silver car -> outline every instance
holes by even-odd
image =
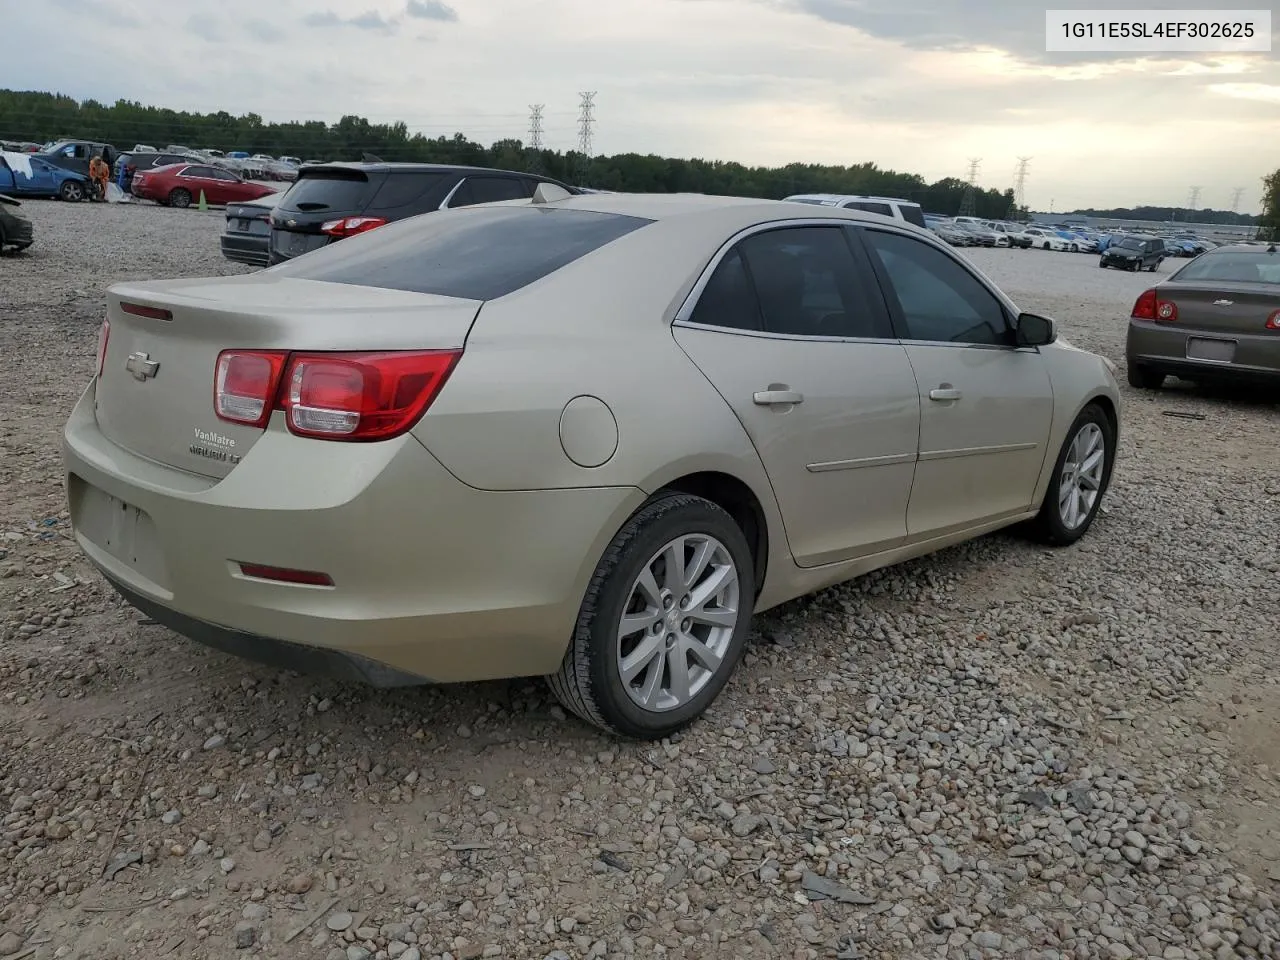
[[[715,700],[742,655],[752,614],[852,577],[1021,522],[1050,544],[1072,544],[1092,525],[1110,478],[1120,425],[1117,387],[1109,363],[1058,340],[1052,320],[1022,312],[987,279],[924,229],[868,214],[823,206],[694,195],[579,194],[542,186],[532,199],[449,210],[391,224],[252,275],[117,284],[109,292],[97,373],[65,425],[66,482],[77,543],[126,599],[183,635],[246,656],[383,685],[545,675],[565,706],[586,720],[627,737],[662,738],[691,722]]]

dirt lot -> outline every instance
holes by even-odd
[[[1280,955],[1280,748],[1276,666],[1280,410],[1254,397],[1127,391],[1120,464],[1103,516],[1080,546],[1057,553],[1000,535],[846,585],[757,618],[755,641],[737,677],[707,718],[676,742],[641,746],[611,741],[564,717],[539,681],[384,693],[272,671],[200,648],[146,621],[111,595],[73,547],[63,502],[59,428],[91,373],[104,286],[116,280],[235,272],[217,253],[222,212],[29,202],[38,242],[26,255],[0,258],[0,958],[232,957],[331,958],[669,958],[1215,957]],[[970,256],[1026,308],[1057,316],[1068,339],[1122,362],[1123,316],[1151,277],[1098,270],[1095,257],[1032,251],[975,251]]]

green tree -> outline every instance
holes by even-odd
[[[1263,198],[1263,210],[1261,220],[1262,229],[1265,233],[1264,239],[1280,239],[1280,169],[1263,178],[1264,193]]]

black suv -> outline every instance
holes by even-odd
[[[540,183],[551,183],[575,194],[578,190],[554,180],[532,174],[473,167],[409,163],[334,163],[302,167],[297,179],[280,200],[270,217],[269,263],[274,264],[286,261],[332,242],[398,220],[433,211],[483,203],[530,198]]]
[[[1168,253],[1164,241],[1158,238],[1140,235],[1120,235],[1112,240],[1101,254],[1099,266],[1105,268],[1110,266],[1135,271],[1148,270],[1154,273]]]

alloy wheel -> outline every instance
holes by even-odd
[[[1082,425],[1072,440],[1061,472],[1058,501],[1060,519],[1069,531],[1081,526],[1091,514],[1101,492],[1106,459],[1106,442],[1102,429],[1095,423],[1089,422]]]
[[[738,570],[729,549],[716,538],[705,534],[686,534],[669,541],[650,558],[632,584],[618,627],[617,663],[623,687],[632,701],[646,711],[659,712],[674,710],[689,702],[709,683],[721,667],[739,621],[741,586]]]

